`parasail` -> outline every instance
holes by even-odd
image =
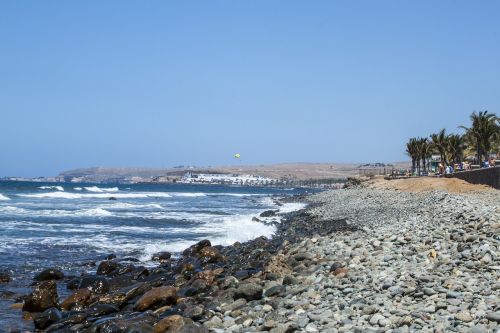
[[[242,156],[238,153],[235,153],[237,154],[234,154],[234,158],[240,159],[239,158]]]

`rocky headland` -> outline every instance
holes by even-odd
[[[41,332],[123,333],[200,332],[249,332],[260,331],[281,332],[497,332],[500,328],[500,192],[492,190],[456,194],[438,190],[415,192],[361,185],[346,189],[329,191],[296,199],[310,203],[307,209],[282,216],[274,239],[259,238],[249,242],[226,247],[214,246],[208,241],[202,241],[178,255],[157,253],[158,267],[146,268],[132,258],[109,258],[96,263],[96,273],[82,276],[65,276],[56,269],[48,269],[35,276],[34,289],[31,294],[20,298],[17,305]],[[70,289],[69,297],[59,297],[57,286]]]

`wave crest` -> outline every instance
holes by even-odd
[[[90,187],[84,187],[85,190],[89,192],[101,193],[106,192],[118,192],[119,190],[119,188],[118,187],[106,188],[100,188],[96,186],[92,186]]]
[[[51,190],[64,191],[64,188],[61,186],[41,186],[37,188],[45,190]]]

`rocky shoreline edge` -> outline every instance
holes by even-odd
[[[179,258],[172,258],[168,253],[158,254],[159,267],[147,268],[110,257],[99,263],[96,274],[72,278],[62,277],[57,270],[47,270],[38,275],[34,292],[23,298],[22,309],[32,317],[39,331],[48,332],[116,333],[123,332],[152,333],[171,332],[407,332],[411,331],[496,332],[500,327],[500,261],[499,257],[500,199],[498,192],[453,195],[443,192],[410,193],[361,187],[324,192],[303,198],[309,205],[308,209],[288,214],[278,226],[276,236],[271,239],[261,238],[227,247],[211,246],[210,241],[202,241],[185,250]],[[56,283],[58,279],[74,292],[63,300],[58,300]]]

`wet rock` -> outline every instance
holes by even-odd
[[[164,318],[154,325],[153,333],[175,332],[179,332],[179,331],[184,325],[184,319],[182,316],[178,315],[174,315]]]
[[[173,315],[162,319],[157,323],[156,323],[153,329],[153,333],[204,333],[208,332],[208,329],[202,326],[195,324],[191,319],[185,318],[179,315]]]
[[[92,293],[96,293],[101,294],[109,291],[110,287],[109,288],[109,283],[106,278],[98,276],[86,276],[82,277],[78,286],[78,289],[82,289],[85,288],[89,289]]]
[[[38,281],[57,280],[64,278],[64,273],[57,269],[53,268],[48,268],[50,269],[46,269],[39,273],[34,277],[34,280]]]
[[[62,313],[56,308],[49,308],[35,318],[34,321],[35,328],[40,329],[44,329],[48,327],[52,324],[57,322],[62,319]]]
[[[194,305],[196,306],[188,306],[183,312],[183,317],[190,318],[194,320],[198,320],[201,319],[204,313],[204,311],[203,307],[199,305]]]
[[[177,288],[169,286],[162,287],[154,288],[147,292],[135,302],[134,308],[140,311],[144,311],[154,306],[172,305],[176,303],[178,297],[177,294]]]
[[[95,321],[88,332],[113,333],[152,333],[154,323],[158,321],[158,316],[150,312],[141,313],[134,312],[130,313],[122,313]]]
[[[154,254],[153,253],[152,260],[156,261],[165,262],[171,259],[171,253],[166,251],[162,251],[164,252],[159,252]]]
[[[96,275],[108,275],[117,270],[121,268],[121,265],[118,263],[114,261],[109,260],[105,260],[100,263],[97,269]]]
[[[72,295],[68,296],[61,304],[61,308],[64,310],[70,310],[76,307],[80,309],[90,304],[91,297],[92,293],[89,289],[83,288],[85,289],[80,289],[75,291]]]
[[[245,284],[241,284],[235,291],[235,298],[243,298],[248,301],[254,300],[258,300],[262,298],[263,288],[257,284],[253,283],[247,283]]]
[[[223,258],[218,249],[214,247],[208,246],[206,246],[201,249],[198,253],[198,257],[201,263],[204,264],[211,263],[215,263],[221,261]]]
[[[188,257],[192,256],[198,253],[202,248],[211,246],[211,242],[208,240],[203,240],[193,245],[187,249],[183,251],[183,256]]]
[[[31,294],[26,297],[23,307],[23,311],[34,312],[42,312],[50,308],[54,307],[58,307],[57,299],[58,299],[57,289],[55,281],[51,280],[47,281],[43,281],[36,286]]]
[[[264,218],[268,217],[272,217],[275,216],[277,211],[273,210],[269,210],[262,212],[259,216]]]
[[[96,317],[105,315],[116,312],[119,312],[119,308],[113,305],[107,304],[96,304],[85,310],[85,313],[89,316]]]
[[[77,277],[75,278],[73,278],[67,282],[66,287],[67,289],[71,290],[78,289],[78,287],[80,283],[81,278]]]
[[[0,272],[0,283],[7,283],[11,281],[10,275],[6,272],[2,272],[4,271]]]

